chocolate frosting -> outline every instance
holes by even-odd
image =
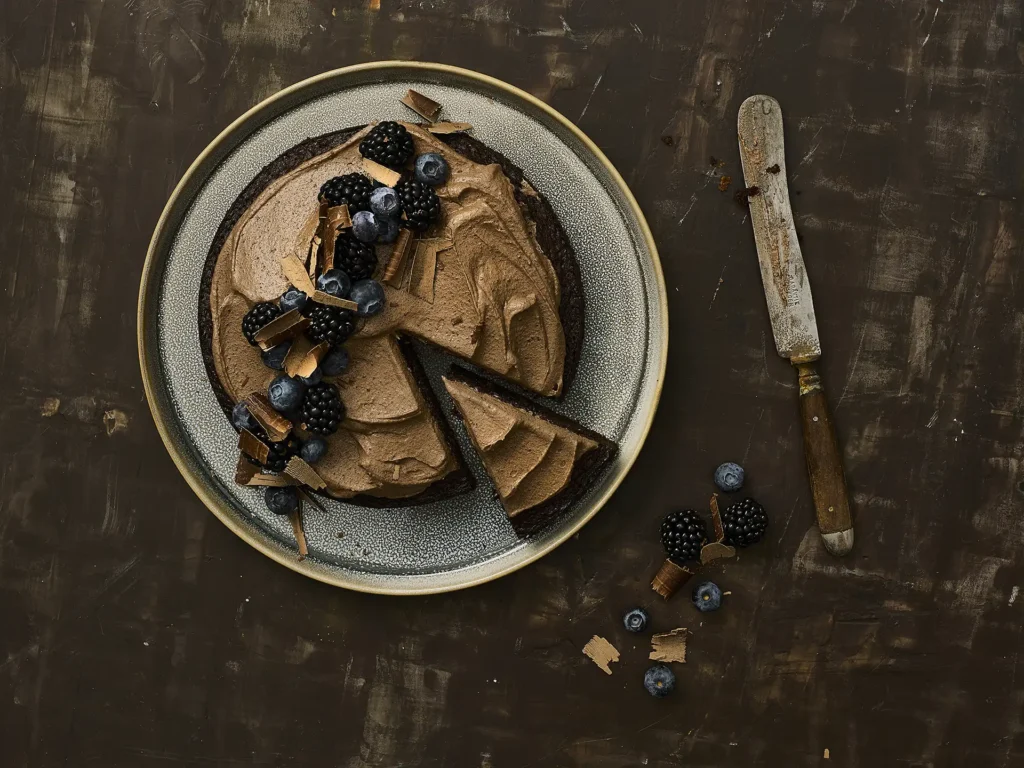
[[[536,414],[484,393],[465,383],[444,377],[444,385],[454,401],[508,515],[513,517],[550,499],[566,488],[576,462],[586,453],[598,447],[596,441],[545,420]]]
[[[540,394],[555,395],[561,391],[566,345],[558,312],[560,285],[515,200],[512,186],[498,165],[483,165],[468,160],[418,126],[406,124],[418,152],[439,152],[450,163],[450,180],[438,189],[443,219],[423,237],[438,247],[432,292],[385,286],[388,302],[385,312],[367,321],[347,344],[352,359],[348,372],[335,380],[348,413],[344,425],[330,440],[329,454],[317,468],[334,496],[347,497],[361,493],[392,498],[416,495],[458,466],[398,347],[395,333],[414,334]],[[284,255],[304,253],[317,226],[316,198],[320,185],[330,177],[362,170],[358,144],[368,127],[337,147],[310,160],[272,182],[237,220],[217,258],[210,295],[213,323],[213,359],[217,374],[229,396],[237,401],[253,390],[264,390],[276,373],[264,367],[258,350],[248,344],[240,331],[242,318],[253,302],[274,300],[289,286],[279,267]],[[378,246],[378,261],[385,264],[392,246]]]

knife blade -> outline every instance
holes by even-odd
[[[782,113],[779,103],[768,95],[754,95],[745,100],[740,107],[737,122],[740,153],[762,280],[777,352],[792,363],[797,371],[806,463],[819,529],[826,549],[833,555],[846,555],[852,548],[854,538],[848,491],[832,417],[815,363],[822,354],[811,290],[795,227],[789,196],[785,159]]]

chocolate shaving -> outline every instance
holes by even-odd
[[[656,634],[651,637],[652,650],[648,658],[653,661],[686,663],[687,640],[688,630],[684,628],[678,628],[669,632]]]
[[[296,369],[296,373],[291,375],[296,375],[305,378],[310,378],[329,349],[329,344],[326,342],[322,342],[308,350]]]
[[[437,264],[437,255],[438,251],[436,243],[421,240],[417,245],[411,270],[410,283],[409,289],[412,294],[431,304],[434,300],[434,286]]]
[[[270,450],[269,446],[253,433],[248,430],[242,430],[240,437],[238,446],[240,450],[261,464],[265,464],[269,457]]]
[[[284,470],[285,474],[305,485],[315,490],[319,490],[326,487],[326,483],[313,468],[299,456],[293,456],[288,462]]]
[[[301,502],[300,508],[290,514],[290,518],[296,540],[299,557],[300,562],[308,555],[307,541],[305,535],[301,518]]]
[[[435,121],[442,108],[441,104],[410,88],[400,102],[425,119],[431,122]]]
[[[686,567],[678,565],[667,558],[652,581],[652,589],[666,600],[695,573]]]
[[[319,267],[322,239],[319,235],[314,235],[311,240],[307,257],[307,273],[311,281],[315,280]]]
[[[734,557],[736,552],[734,547],[719,542],[715,542],[706,545],[701,549],[700,560],[702,564],[706,564],[718,559]]]
[[[307,355],[313,346],[312,342],[307,336],[303,335],[296,338],[293,342],[284,360],[284,370],[289,376],[294,378]]]
[[[297,481],[283,474],[261,472],[258,467],[246,459],[244,455],[240,455],[238,464],[236,468],[235,480],[238,485],[268,487],[281,487],[297,485]]]
[[[291,422],[271,406],[266,396],[259,392],[253,392],[245,398],[244,402],[253,417],[267,433],[269,438],[273,442],[278,442],[284,439],[290,434],[292,427]]]
[[[288,255],[281,259],[281,269],[284,276],[293,286],[304,293],[308,296],[312,295],[315,290],[315,287],[307,271],[306,267],[298,257],[294,255]]]
[[[472,124],[465,122],[440,122],[427,126],[427,130],[431,133],[437,135],[441,135],[471,131],[473,127]]]
[[[715,541],[720,543],[724,541],[725,536],[724,527],[721,516],[718,503],[718,498],[717,494],[713,494],[710,501],[710,508],[712,517],[713,527],[715,534]]]
[[[333,267],[335,248],[339,231],[351,227],[351,219],[348,206],[344,204],[329,209],[324,227],[324,272]]]
[[[401,177],[400,173],[374,161],[364,157],[362,161],[363,170],[373,179],[388,187],[393,187],[397,184]]]
[[[618,662],[620,657],[619,651],[608,641],[604,638],[597,635],[594,635],[583,648],[583,653],[589,658],[603,671],[610,676],[612,671],[609,665],[614,662]]]
[[[356,311],[358,307],[357,303],[348,299],[339,298],[319,290],[315,290],[311,297],[314,302],[349,310]]]
[[[408,229],[402,228],[395,243],[384,272],[383,281],[393,287],[400,287],[404,274],[402,270],[412,239],[412,232]]]
[[[255,340],[263,350],[268,350],[289,339],[293,338],[303,331],[309,324],[308,318],[302,316],[298,309],[293,309],[279,316],[259,330],[255,335]]]

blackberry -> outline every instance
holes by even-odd
[[[759,542],[763,537],[768,526],[768,517],[763,507],[752,498],[747,498],[730,506],[720,513],[725,535],[724,543],[743,548]]]
[[[374,248],[371,244],[361,242],[347,231],[338,236],[335,247],[334,257],[334,267],[343,270],[353,282],[372,277],[377,267],[377,260]]]
[[[329,435],[334,433],[345,416],[345,410],[337,389],[333,384],[321,383],[308,388],[301,407],[301,420],[305,430],[318,435]]]
[[[327,342],[331,347],[342,343],[352,334],[355,328],[355,316],[351,311],[322,304],[314,304],[307,314],[310,323],[306,330],[306,334],[316,343]]]
[[[689,561],[699,560],[701,549],[707,540],[706,523],[694,510],[683,510],[670,513],[663,522],[661,528],[661,541],[670,559],[680,565],[684,564]]]
[[[413,140],[404,126],[394,121],[382,121],[373,128],[359,144],[359,151],[363,156],[388,167],[395,168],[402,166],[407,162],[414,152]]]
[[[289,435],[285,440],[274,442],[268,440],[264,437],[264,441],[270,447],[270,451],[267,461],[262,465],[267,471],[276,472],[280,472],[284,470],[289,459],[298,454],[301,449],[301,441],[293,435]]]
[[[253,306],[245,315],[242,322],[242,329],[243,333],[250,344],[256,346],[255,336],[258,332],[262,328],[281,314],[279,307],[275,304],[268,302],[260,302]]]
[[[407,218],[401,222],[402,226],[416,232],[424,232],[440,215],[440,202],[432,187],[419,181],[413,179],[400,181],[395,187]]]
[[[369,178],[359,173],[351,173],[345,175],[334,177],[323,184],[320,189],[319,196],[325,200],[332,206],[347,205],[351,215],[360,211],[366,211],[370,209],[370,196],[374,188],[373,183]]]

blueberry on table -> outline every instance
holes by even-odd
[[[297,510],[299,502],[299,497],[298,490],[293,486],[287,486],[283,487],[267,487],[265,493],[265,502],[270,511],[278,515],[287,515]]]
[[[731,462],[726,462],[718,466],[714,474],[714,481],[717,487],[724,492],[730,493],[735,492],[741,489],[743,485],[745,474],[744,469],[738,464]]]
[[[324,272],[317,280],[317,289],[337,298],[346,298],[351,288],[351,281],[347,273],[340,269],[334,268]]]
[[[302,402],[306,388],[301,381],[285,375],[280,375],[275,378],[268,387],[268,398],[272,406],[279,412],[286,412],[297,408]]]
[[[623,621],[625,628],[629,631],[635,633],[641,633],[646,629],[649,619],[648,615],[644,609],[640,608],[634,608],[625,614]]]
[[[644,678],[644,685],[646,689],[652,696],[659,697],[664,697],[668,695],[673,691],[675,684],[675,676],[671,669],[665,665],[660,664],[650,667],[646,672]]]
[[[376,280],[368,279],[354,283],[350,292],[350,299],[357,304],[356,314],[363,317],[375,315],[384,310],[386,299],[382,285]]]
[[[352,225],[351,229],[352,233],[357,240],[366,243],[372,243],[376,241],[380,231],[376,216],[370,211],[361,211],[352,216]]]
[[[713,582],[707,581],[696,586],[692,595],[692,600],[697,609],[702,612],[709,612],[717,610],[721,607],[722,595],[721,589]]]
[[[443,156],[437,153],[428,153],[417,156],[415,163],[415,176],[418,181],[433,186],[443,184],[448,177],[449,167]]]

